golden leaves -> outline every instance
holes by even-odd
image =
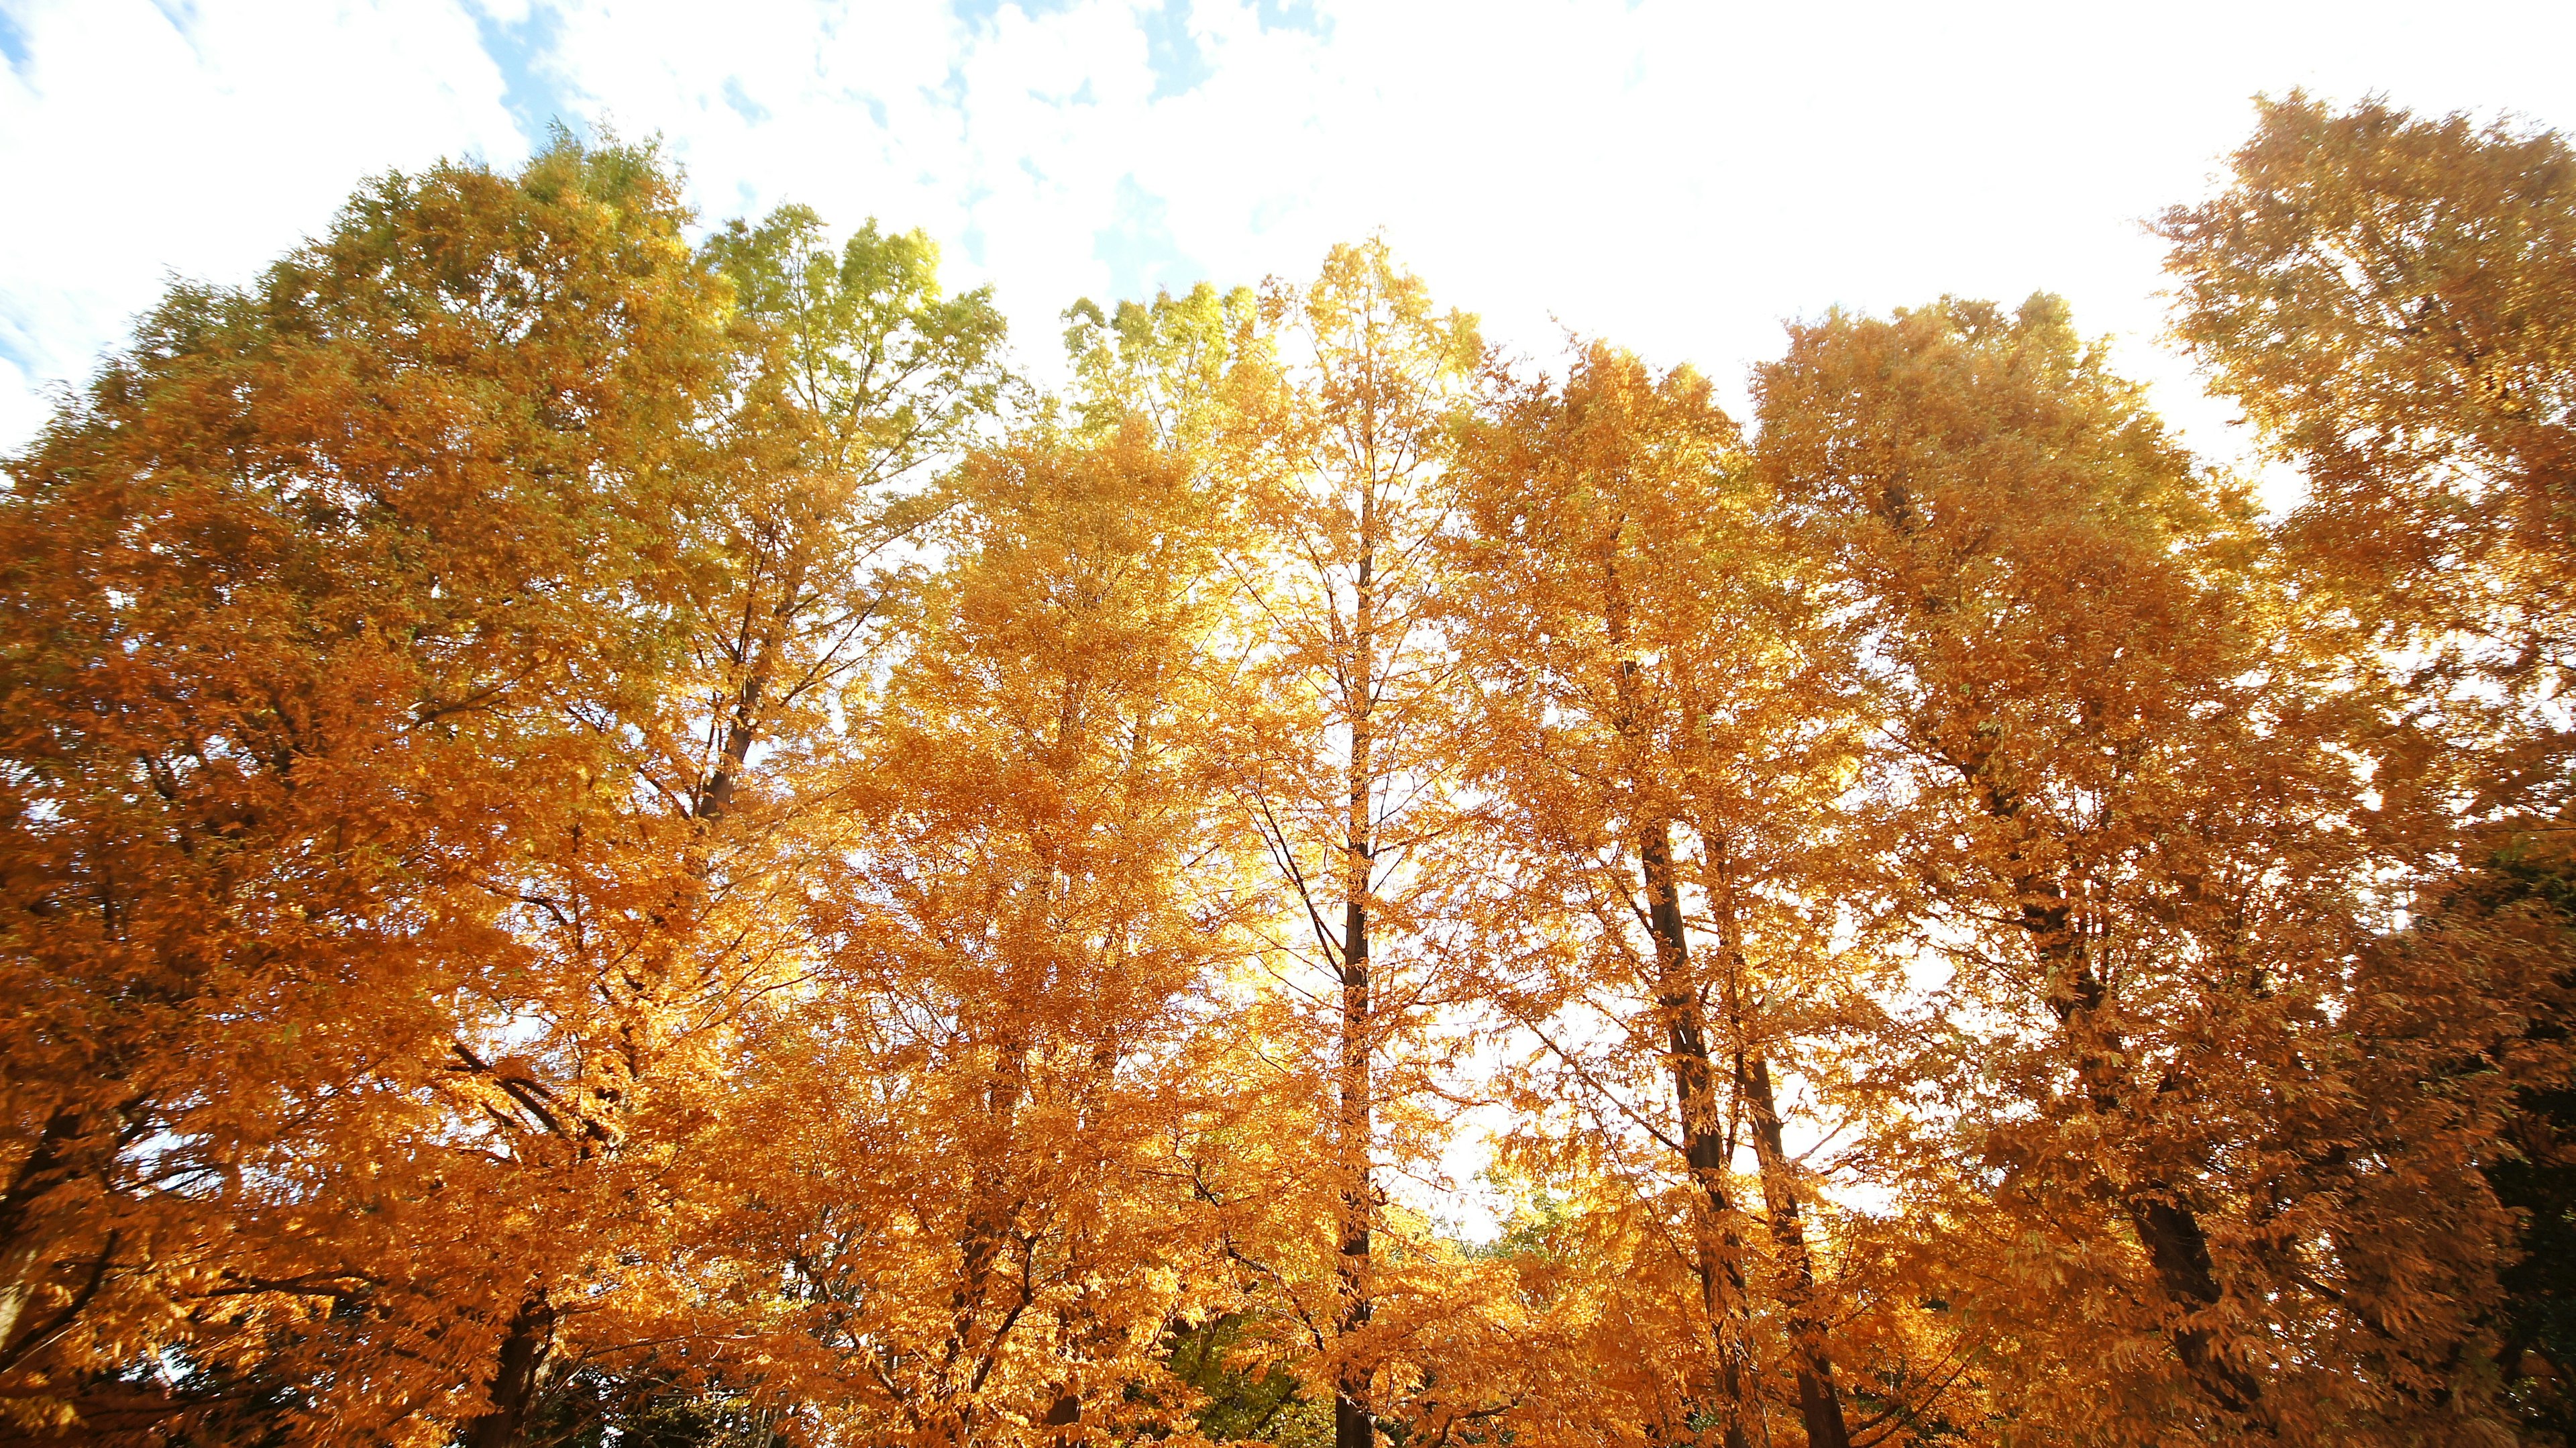
[[[182,291],[22,460],[0,510],[0,991],[0,1402],[16,1423],[138,1435],[506,1443],[658,1425],[705,1440],[1065,1445],[1143,1438],[1547,1443],[2024,1441],[2423,1441],[2493,1428],[2516,1231],[2546,1218],[2559,1144],[2530,1091],[2562,1083],[2563,894],[2550,539],[2528,525],[2549,485],[2556,140],[2279,106],[2223,199],[2167,222],[2192,285],[2186,329],[2329,491],[2464,508],[2427,548],[2257,519],[2241,487],[2194,462],[2049,296],[1805,323],[1757,377],[1749,437],[1698,376],[1587,342],[1551,377],[1508,368],[1378,242],[1334,250],[1314,282],[1074,310],[1075,399],[1022,410],[988,297],[945,293],[926,241],[787,212],[686,248],[672,184],[650,152],[559,146],[514,178],[462,166],[380,183],[247,296]],[[1491,1131],[1501,1235],[1479,1244],[1431,1213],[1460,1137]],[[2431,278],[2433,310],[2337,293],[2324,258]],[[2263,333],[2244,309],[2267,286],[2298,299],[2304,330]]]

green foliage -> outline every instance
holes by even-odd
[[[1075,412],[1082,429],[1095,432],[1113,430],[1132,419],[1141,420],[1160,443],[1182,449],[1204,441],[1215,422],[1225,383],[1236,368],[1266,359],[1268,346],[1258,331],[1258,300],[1248,287],[1223,292],[1202,281],[1181,298],[1162,291],[1151,303],[1122,299],[1108,316],[1088,297],[1067,309],[1064,342],[1076,374]]]
[[[1206,1399],[1195,1415],[1198,1429],[1214,1442],[1261,1441],[1293,1448],[1318,1448],[1333,1441],[1333,1413],[1330,1398],[1311,1402],[1301,1393],[1298,1379],[1273,1360],[1245,1360],[1245,1320],[1238,1314],[1225,1314],[1174,1332],[1168,1341],[1167,1365],[1173,1375]]]
[[[920,231],[888,235],[871,219],[834,254],[816,212],[790,204],[755,226],[737,219],[706,242],[706,256],[733,285],[747,351],[760,370],[752,385],[776,390],[785,409],[803,421],[807,466],[852,473],[861,487],[894,480],[972,440],[979,427],[998,412],[1012,383],[1000,364],[1005,325],[987,287],[947,297],[938,279],[938,248]]]

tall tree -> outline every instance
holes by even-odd
[[[2461,1070],[2509,1041],[2531,981],[2448,954],[2395,948],[2388,928],[2448,839],[2444,800],[2421,792],[2403,737],[2303,650],[2239,489],[2198,471],[2045,295],[2014,314],[1956,301],[1882,320],[1836,317],[1795,331],[1788,357],[1761,370],[1757,470],[1810,509],[1806,522],[1834,561],[1829,583],[1868,610],[1890,701],[1886,766],[1899,772],[1917,949],[1949,971],[1920,1001],[1908,1134],[1926,1148],[1918,1184],[1939,1184],[1947,1251],[1970,1263],[1955,1300],[2014,1326],[1996,1352],[2042,1348],[2027,1400],[2113,1441],[2232,1437],[2399,1441],[2478,1417],[2486,1399],[2462,1352],[2482,1331],[2509,1219],[2464,1166],[2494,1146],[2509,1090],[2497,1073]]]
[[[943,293],[936,248],[922,235],[885,235],[870,221],[835,249],[812,211],[787,206],[757,226],[736,221],[705,243],[703,263],[731,289],[727,390],[697,454],[699,493],[684,532],[686,592],[672,618],[682,656],[659,692],[589,716],[600,735],[620,743],[619,778],[589,814],[559,822],[555,871],[522,883],[523,933],[549,954],[508,1010],[509,1038],[459,1044],[474,1087],[508,1086],[500,1061],[526,1062],[531,1090],[582,1103],[575,1162],[613,1157],[664,1169],[676,1154],[721,1150],[737,1037],[750,1013],[812,964],[802,930],[806,885],[796,874],[818,802],[834,792],[841,683],[874,655],[894,569],[887,556],[934,515],[920,474],[955,457],[993,414],[1009,381],[996,362],[1004,327],[986,292]],[[466,1431],[473,1448],[511,1444],[570,1363],[682,1331],[685,1320],[607,1312],[601,1274],[640,1288],[636,1267],[602,1256],[551,1281],[537,1273],[509,1323],[490,1384],[494,1407]],[[632,1256],[682,1215],[667,1192],[626,1187],[592,1201],[612,1218],[593,1229]],[[559,1300],[573,1284],[597,1330],[572,1343]],[[665,1261],[686,1250],[675,1243],[645,1256]]]
[[[1267,546],[1238,565],[1264,643],[1260,659],[1281,725],[1274,745],[1246,772],[1245,799],[1297,904],[1292,929],[1312,942],[1288,948],[1330,982],[1321,998],[1332,1037],[1326,1118],[1335,1241],[1331,1325],[1338,1448],[1371,1448],[1376,1430],[1362,1337],[1373,1313],[1373,1237],[1382,1192],[1376,1174],[1382,1101],[1412,1095],[1410,1081],[1385,1076],[1396,1046],[1417,1035],[1432,1001],[1434,957],[1394,952],[1425,889],[1420,853],[1437,831],[1441,740],[1453,669],[1427,611],[1438,561],[1434,541],[1450,519],[1449,470],[1459,424],[1482,358],[1472,318],[1436,310],[1421,280],[1399,269],[1383,242],[1335,248],[1311,285],[1273,284],[1261,302],[1277,370],[1267,388],[1242,387],[1234,400],[1232,463],[1246,487],[1248,518]]]
[[[449,1040],[523,964],[506,887],[539,853],[514,822],[575,810],[609,760],[579,716],[585,702],[651,693],[665,663],[657,610],[671,606],[688,482],[679,467],[715,378],[714,299],[686,253],[676,193],[650,151],[558,144],[513,178],[462,165],[379,181],[246,294],[182,288],[11,472],[0,737],[8,758],[0,865],[14,902],[5,932],[7,1186],[0,1210],[0,1392],[22,1418],[102,1413],[101,1432],[179,1366],[272,1378],[289,1419],[362,1435],[469,1400],[487,1330],[474,1254],[434,1222],[473,1191],[473,1150],[440,1148]],[[421,1374],[325,1376],[340,1344],[377,1323],[403,1331]]]
[[[1499,962],[1520,964],[1496,986],[1498,998],[1542,1044],[1543,1075],[1576,1096],[1595,1095],[1594,1127],[1631,1135],[1645,1119],[1685,1180],[1692,1257],[1716,1374],[1693,1395],[1714,1405],[1728,1443],[1761,1436],[1754,1295],[1776,1293],[1801,1420],[1812,1444],[1849,1442],[1826,1331],[1810,1225],[1819,1205],[1788,1147],[1772,1062],[1832,993],[1837,798],[1846,792],[1859,749],[1847,645],[1805,595],[1795,549],[1745,487],[1737,430],[1687,368],[1656,378],[1633,356],[1595,343],[1558,386],[1525,382],[1468,454],[1465,517],[1450,596],[1457,642],[1478,684],[1477,785],[1493,793],[1488,846],[1514,917],[1538,931],[1520,953],[1500,919],[1485,931]],[[1739,1202],[1738,1147],[1751,1147],[1768,1250],[1746,1238],[1757,1217]],[[1668,1076],[1669,1113],[1651,1113],[1622,1088],[1649,1062]],[[1608,1040],[1588,1040],[1597,1018],[1620,1023]]]
[[[2576,375],[2576,153],[2558,133],[2476,125],[2463,115],[2424,120],[2375,100],[2340,113],[2298,94],[2261,105],[2256,136],[2234,156],[2231,183],[2202,205],[2171,209],[2159,223],[2179,285],[2175,331],[2216,383],[2303,473],[2310,491],[2289,524],[2313,574],[2358,603],[2380,643],[2432,652],[2419,666],[2477,670],[2539,700],[2561,695],[2576,655]]]
[[[2314,603],[2306,626],[2351,637],[2357,675],[2390,682],[2388,708],[2418,722],[2451,771],[2462,867],[2418,909],[2418,942],[2485,955],[2563,950],[2575,780],[2565,706],[2576,642],[2576,503],[2576,155],[2563,135],[2452,116],[2423,119],[2376,100],[2338,111],[2296,94],[2261,106],[2257,128],[2219,194],[2161,220],[2180,287],[2175,329],[2221,390],[2241,402],[2277,457],[2299,468],[2309,490],[2282,533]],[[2571,1422],[2558,1384],[2576,1369],[2575,1296],[2559,1266],[2576,1212],[2576,1128],[2564,1058],[2571,976],[2564,975],[2521,1052],[2529,1083],[2514,1151],[2485,1165],[2524,1216],[2522,1261],[2509,1271],[2502,1369],[2540,1421]]]
[[[726,1173],[738,1197],[749,1306],[784,1288],[788,1336],[766,1338],[760,1354],[817,1431],[883,1434],[929,1443],[1063,1442],[1135,1430],[1179,1397],[1152,1357],[1168,1320],[1205,1289],[1193,1205],[1170,1153],[1205,1059],[1207,980],[1245,950],[1213,738],[1226,682],[1219,653],[1201,646],[1225,610],[1207,504],[1183,470],[1138,433],[1087,444],[1042,431],[973,458],[951,482],[938,540],[947,556],[907,621],[908,646],[879,687],[842,782],[841,868],[814,863],[814,919],[824,953],[806,1001],[767,1032],[751,1129],[776,1141]]]

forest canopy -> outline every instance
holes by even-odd
[[[1304,1448],[2560,1443],[2576,1442],[2576,933],[2576,149],[2555,132],[2292,97],[2267,103],[2213,195],[2162,215],[2176,339],[2304,489],[2283,513],[2184,444],[2053,295],[1796,322],[1731,418],[1708,377],[1586,337],[1537,362],[1495,347],[1376,240],[1334,248],[1313,277],[1070,307],[1061,391],[1018,374],[990,294],[945,288],[928,238],[784,209],[700,231],[659,149],[565,136],[515,173],[462,162],[380,179],[246,288],[177,287],[5,468],[0,530],[0,1442],[1022,1448],[1253,1441]],[[1463,1138],[1490,1137],[1497,1229],[1472,1233],[1428,1208]]]

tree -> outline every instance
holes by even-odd
[[[1334,249],[1314,280],[1068,310],[1073,390],[1037,400],[1008,372],[991,294],[945,291],[929,240],[785,209],[687,243],[677,183],[653,149],[558,141],[512,176],[465,164],[377,182],[249,289],[179,288],[17,459],[0,505],[0,1438],[50,1441],[1060,1448],[1155,1439],[1337,1446],[2476,1443],[2567,1435],[2575,1348],[2568,742],[2571,153],[2555,134],[2293,100],[2271,106],[2220,195],[2167,215],[2185,341],[2312,489],[2285,520],[2184,451],[2051,296],[1802,323],[1755,380],[1758,427],[1741,434],[1699,373],[1580,343],[1559,377],[1509,368],[1377,242]],[[1482,1245],[1405,1198],[1466,1125],[1494,1123],[1505,1232]]]
[[[2571,781],[2564,707],[2576,620],[2569,479],[2576,478],[2576,155],[2561,135],[2451,116],[2423,120],[2375,99],[2340,112],[2296,94],[2261,106],[2256,136],[2236,154],[2230,185],[2200,206],[2173,208],[2160,223],[2180,283],[2175,330],[2221,390],[2241,402],[2276,456],[2300,468],[2310,495],[2289,519],[2284,538],[2313,602],[2310,627],[2349,632],[2355,673],[2390,680],[2386,708],[2420,723],[2450,773],[2461,865],[2426,901],[2412,938],[2460,952],[2559,957]],[[2571,975],[2561,971],[2519,1055],[2526,1083],[2512,1145],[2481,1167],[2523,1215],[2521,1262],[2508,1271],[2502,1373],[2532,1407],[2526,1421],[2568,1432],[2563,1402],[2547,1384],[2570,1371],[2564,1236],[2576,1195],[2564,1046]]]
[[[1206,1289],[1195,1211],[1171,1154],[1202,1069],[1206,980],[1245,948],[1209,742],[1227,678],[1203,640],[1224,613],[1206,497],[1138,431],[1086,444],[1041,429],[970,459],[948,484],[941,566],[906,619],[907,648],[874,695],[841,788],[840,869],[812,862],[819,968],[800,1005],[765,1032],[744,1139],[774,1141],[729,1172],[746,1304],[775,1303],[780,1326],[759,1349],[780,1393],[819,1427],[938,1443],[1069,1442],[1167,1421],[1152,1404],[1178,1400],[1156,1357],[1167,1322]]]
[[[1204,281],[1180,298],[1163,292],[1151,303],[1119,301],[1110,315],[1086,298],[1067,311],[1066,347],[1079,384],[1073,406],[1084,432],[1111,436],[1127,426],[1141,427],[1161,445],[1202,468],[1215,465],[1221,454],[1214,449],[1244,388],[1257,388],[1275,359],[1261,330],[1260,301],[1249,287],[1221,292]]]
[[[1334,249],[1310,286],[1272,285],[1261,308],[1278,368],[1268,386],[1237,389],[1229,460],[1240,472],[1253,532],[1266,546],[1237,565],[1261,638],[1262,689],[1278,710],[1276,732],[1243,773],[1246,805],[1300,911],[1280,946],[1329,980],[1323,1006],[1331,1032],[1326,1179],[1334,1199],[1332,1344],[1337,1448],[1372,1448],[1376,1417],[1360,1335],[1371,1321],[1381,1103],[1416,1094],[1395,1048],[1417,1034],[1438,1002],[1432,958],[1389,953],[1396,940],[1424,931],[1414,908],[1429,896],[1419,857],[1438,832],[1438,751],[1449,705],[1450,667],[1428,614],[1439,534],[1449,519],[1448,471],[1458,422],[1482,357],[1472,318],[1436,311],[1421,281],[1398,268],[1383,242]],[[1312,948],[1289,943],[1311,930]]]
[[[555,1240],[572,1236],[572,1219],[625,1250],[533,1277],[500,1348],[491,1412],[468,1427],[469,1443],[508,1444],[570,1366],[691,1331],[687,1283],[656,1283],[631,1260],[684,1261],[692,1245],[671,1231],[692,1216],[667,1183],[677,1161],[735,1148],[726,1135],[742,1032],[813,963],[803,931],[805,855],[818,803],[834,793],[841,683],[873,658],[892,577],[887,555],[937,513],[919,489],[926,465],[952,460],[992,415],[1009,380],[995,362],[1004,328],[985,291],[947,297],[938,283],[936,248],[918,234],[886,236],[871,221],[834,252],[812,212],[789,206],[756,227],[736,221],[707,241],[703,264],[731,287],[727,391],[698,456],[700,492],[680,539],[690,563],[671,627],[685,653],[659,691],[587,721],[620,747],[617,780],[588,815],[564,822],[552,877],[523,882],[523,933],[551,953],[506,1012],[514,1038],[459,1045],[459,1059],[496,1082],[503,1050],[547,1073],[530,1088],[584,1101],[578,1163],[613,1157],[654,1173],[653,1189],[626,1183],[549,1228]],[[589,1341],[569,1341],[560,1299],[577,1283]]]
[[[1480,824],[1507,901],[1479,933],[1506,973],[1488,989],[1518,1027],[1541,1043],[1532,1112],[1551,1096],[1590,1098],[1590,1124],[1652,1158],[1659,1148],[1688,1184],[1681,1201],[1715,1377],[1692,1385],[1730,1444],[1751,1441],[1762,1411],[1754,1299],[1767,1293],[1781,1312],[1799,1413],[1812,1444],[1848,1443],[1810,1231],[1820,1203],[1787,1148],[1773,1062],[1857,1001],[1836,978],[1850,964],[1829,941],[1847,890],[1850,829],[1838,810],[1860,755],[1849,646],[1807,594],[1796,544],[1746,486],[1737,431],[1695,372],[1652,375],[1634,356],[1593,343],[1559,384],[1524,382],[1468,454],[1464,536],[1455,551],[1452,632],[1479,687],[1473,781],[1494,797]],[[1768,1253],[1747,1238],[1756,1217],[1739,1202],[1738,1146],[1753,1153]],[[1646,1078],[1668,1075],[1669,1111],[1644,1108]]]
[[[1757,471],[1804,506],[1840,590],[1870,614],[1875,665],[1890,686],[1887,759],[1905,824],[1896,855],[1914,880],[1912,948],[1949,970],[1919,1001],[1901,1134],[1921,1153],[1907,1183],[1956,1262],[1952,1306],[2000,1325],[1992,1351],[2022,1355],[2024,1407],[2118,1442],[2172,1435],[2377,1441],[2454,1432],[2489,1409],[2463,1351],[2481,1335],[2510,1221],[2467,1166],[2493,1148],[2509,1094],[2500,1072],[2467,1068],[2507,1045],[2532,983],[2510,964],[2405,948],[2388,929],[2448,842],[2446,800],[2423,791],[2406,736],[2302,649],[2240,489],[2197,471],[2045,295],[2010,316],[1985,303],[1948,302],[1883,321],[1838,316],[1794,331],[1788,357],[1761,370]]]
[[[442,1144],[449,1045],[481,1000],[524,966],[506,886],[543,848],[513,823],[576,809],[609,760],[578,716],[584,702],[650,692],[664,661],[655,609],[673,601],[683,459],[713,377],[712,298],[681,241],[676,194],[650,151],[559,142],[514,178],[463,165],[381,180],[246,294],[182,287],[11,471],[0,746],[8,755],[0,865],[14,901],[5,930],[8,1186],[0,1208],[0,1390],[21,1422],[72,1421],[169,1396],[163,1369],[288,1384],[287,1420],[371,1433],[466,1402],[483,1331],[479,1262],[438,1219],[475,1191],[473,1149]],[[398,1323],[422,1372],[321,1377],[347,1336]]]
[[[2375,643],[2438,652],[2429,663],[2451,673],[2470,668],[2543,701],[2563,692],[2576,643],[2576,546],[2568,499],[2576,465],[2576,157],[2557,133],[2475,126],[2466,115],[2424,121],[2376,100],[2339,113],[2296,93],[2260,106],[2257,134],[2235,157],[2232,184],[2200,206],[2172,208],[2159,222],[2178,281],[2176,334],[2283,455],[2301,465],[2310,493],[2292,520],[2292,538],[2317,581],[2379,600],[2359,603]]]

